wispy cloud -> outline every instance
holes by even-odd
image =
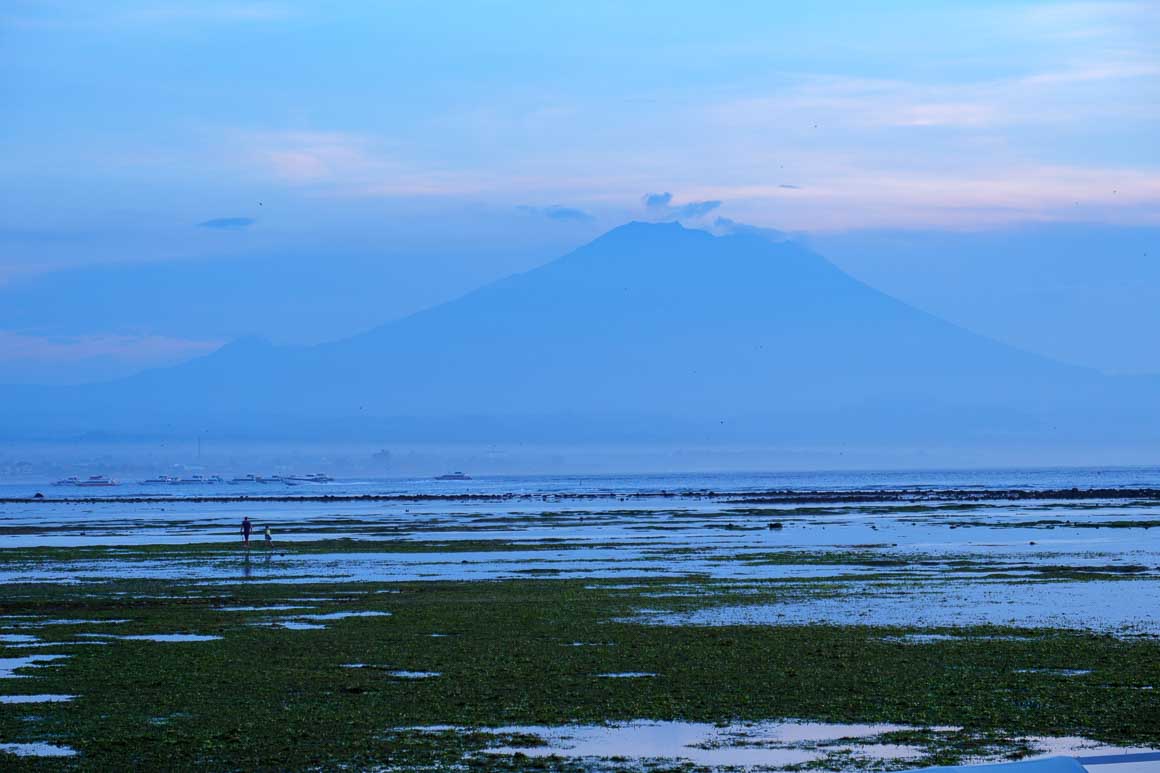
[[[908,78],[874,78],[854,73],[789,73],[776,90],[718,102],[712,109],[732,122],[761,122],[764,126],[822,130],[904,128],[991,129],[1019,126],[1070,126],[1128,115],[1160,117],[1156,88],[1160,77],[1160,51],[1155,42],[1160,36],[1160,2],[1054,2],[1000,5],[975,12],[1001,33],[991,45],[998,54],[1016,57],[1006,71],[982,67],[977,77],[947,79],[920,73]]]
[[[1119,169],[1023,164],[941,173],[936,170],[859,168],[846,163],[825,164],[818,158],[815,165],[817,177],[808,188],[790,193],[775,185],[722,186],[706,189],[729,200],[731,213],[748,222],[810,230],[841,230],[882,226],[972,228],[1018,222],[1087,219],[1109,222],[1160,222],[1160,172]]]
[[[1016,77],[964,83],[921,83],[912,81],[835,76],[801,76],[777,94],[769,96],[752,96],[709,106],[708,113],[722,124],[807,131],[902,128],[938,128],[977,129],[1074,123],[1140,112],[1157,115],[1160,111],[1154,104],[1126,104],[1110,99],[1079,99],[1079,89],[1160,76],[1160,61],[1120,61],[1073,66]]]
[[[292,183],[319,183],[340,180],[348,180],[359,174],[365,174],[368,168],[381,166],[381,160],[369,151],[370,139],[358,135],[340,132],[283,131],[273,132],[248,133],[243,141],[252,161],[277,177]]]
[[[1160,7],[1150,3],[1050,3],[1028,8],[1000,5],[978,11],[994,15],[995,38],[981,44],[1005,59],[978,67],[935,61],[929,70],[896,69],[894,77],[869,77],[856,67],[844,73],[775,73],[728,89],[698,91],[697,98],[650,100],[651,109],[593,126],[590,118],[611,109],[596,98],[553,93],[548,108],[539,97],[521,105],[471,97],[442,102],[408,129],[335,122],[334,129],[251,131],[221,145],[242,148],[246,173],[266,184],[285,185],[312,197],[391,198],[421,207],[424,200],[485,201],[561,222],[583,222],[587,213],[564,205],[528,206],[525,201],[598,201],[601,212],[645,213],[655,219],[696,219],[727,209],[727,215],[794,228],[882,225],[936,226],[1087,215],[1155,220],[1160,200],[1153,193],[1157,169],[1139,155],[1139,133],[1159,120],[1160,57],[1146,32],[1156,31]],[[1066,30],[1081,27],[1095,30],[1080,41],[1060,43]],[[661,179],[681,195],[657,191],[638,197]],[[1115,148],[1115,132],[1126,132],[1135,149]],[[559,137],[569,137],[568,153],[561,153]],[[956,72],[953,78],[941,76],[939,66]],[[1079,137],[1102,133],[1090,143]]]
[[[0,330],[0,362],[22,361],[44,363],[65,363],[97,358],[108,358],[145,365],[155,362],[170,361],[206,354],[219,348],[223,342],[190,340],[151,335],[135,336],[113,335],[93,335],[70,337],[45,337]]]
[[[779,230],[767,227],[761,227],[739,222],[729,218],[717,217],[712,225],[712,231],[722,235],[746,235],[759,236],[768,240],[777,242],[784,241],[788,238],[786,234]]]
[[[718,200],[712,200],[692,201],[677,205],[672,204],[673,196],[669,191],[661,193],[646,193],[641,200],[649,214],[662,219],[695,219],[703,216],[720,207],[722,202]]]
[[[556,205],[552,205],[544,207],[538,207],[526,205],[519,205],[515,209],[526,214],[541,216],[553,220],[563,222],[590,222],[595,219],[591,214],[581,209]]]
[[[1108,38],[1113,37],[1121,38],[1143,32],[1148,33],[1140,27],[1154,27],[1160,23],[1160,6],[1153,2],[1118,2],[1114,0],[1098,1],[1040,3],[1006,9],[1004,13],[1004,20],[1009,24],[1020,24],[1027,31],[1036,35],[1057,37],[1067,40]]]
[[[423,160],[412,148],[404,147],[386,135],[366,132],[274,130],[270,131],[230,131],[219,141],[223,147],[240,148],[241,156],[233,159],[253,171],[278,182],[303,188],[325,196],[364,198],[467,196],[490,194],[500,190],[524,197],[530,192],[547,192],[550,186],[543,184],[544,180],[515,174],[495,175],[494,170],[467,167],[447,168],[445,164]],[[568,186],[558,179],[553,182],[557,190],[566,190]]]

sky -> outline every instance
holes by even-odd
[[[69,382],[111,377],[204,354],[241,335],[259,335],[283,343],[313,343],[353,333],[448,299],[496,278],[543,263],[630,219],[673,220],[712,228],[719,218],[786,231],[831,249],[839,265],[917,305],[984,333],[1060,359],[1116,372],[1160,372],[1154,271],[1144,273],[1160,216],[1160,2],[745,2],[708,5],[689,2],[323,2],[6,0],[0,7],[0,381]],[[998,251],[983,234],[1015,230],[1061,245],[1069,232],[1121,250],[1114,256],[1067,254],[1066,283],[1046,294],[1037,279],[1054,271],[1042,256]],[[909,251],[883,249],[882,234],[907,234]],[[1102,282],[1097,302],[1085,295],[1086,275]],[[1043,330],[1044,309],[1062,309],[1058,324]],[[1017,280],[1000,304],[989,288]]]

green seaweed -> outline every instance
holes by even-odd
[[[68,652],[71,658],[28,672],[28,679],[0,681],[0,692],[76,693],[75,702],[7,707],[0,713],[0,737],[7,741],[46,740],[75,747],[77,757],[4,759],[5,765],[37,770],[169,769],[258,770],[361,768],[380,766],[438,769],[470,758],[472,766],[499,769],[582,769],[570,761],[477,755],[496,741],[493,734],[451,731],[435,734],[406,729],[439,724],[468,728],[640,719],[722,722],[793,717],[833,722],[882,722],[963,727],[961,734],[915,736],[932,761],[956,761],[976,752],[982,740],[1015,757],[1025,752],[1016,739],[1025,735],[1082,735],[1109,742],[1160,744],[1160,698],[1142,687],[1160,683],[1160,641],[1067,631],[986,626],[946,630],[958,638],[915,646],[889,639],[923,631],[909,628],[822,625],[690,627],[646,625],[628,620],[643,607],[657,607],[657,592],[703,593],[703,597],[664,599],[675,607],[738,594],[759,601],[781,592],[776,584],[735,585],[700,579],[619,578],[616,582],[559,580],[297,585],[123,581],[72,586],[7,585],[0,608],[0,626],[68,642],[82,632],[129,634],[188,632],[220,635],[221,640],[184,644],[112,639],[104,646],[65,644],[44,650],[0,649],[5,658],[36,652]],[[385,611],[391,616],[338,619],[320,630],[289,631],[270,626],[270,619],[296,612],[223,612],[221,605],[284,605],[302,597],[319,598],[314,612]],[[128,619],[114,627],[85,624],[16,628],[39,618]],[[434,679],[398,680],[378,668],[342,668],[348,662],[441,673]],[[644,670],[659,675],[649,680],[602,680],[597,673]],[[1092,674],[1074,679],[1020,669],[1091,669]],[[614,646],[572,647],[578,640]]]

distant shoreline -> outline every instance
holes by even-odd
[[[330,494],[326,495],[210,495],[167,496],[149,495],[62,497],[0,497],[0,504],[82,504],[125,503],[130,504],[167,502],[210,503],[287,502],[296,503],[355,502],[493,502],[516,501],[575,501],[671,499],[717,500],[724,504],[745,505],[817,503],[822,504],[912,502],[1066,500],[1160,500],[1160,488],[1123,487],[1119,488],[1073,488],[1051,489],[1010,488],[980,489],[949,488],[927,489],[919,488],[832,490],[785,489],[754,491],[677,490],[671,491],[537,493]]]

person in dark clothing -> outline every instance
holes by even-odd
[[[251,522],[247,516],[242,519],[241,532],[245,546],[249,547],[249,542],[253,527]]]

